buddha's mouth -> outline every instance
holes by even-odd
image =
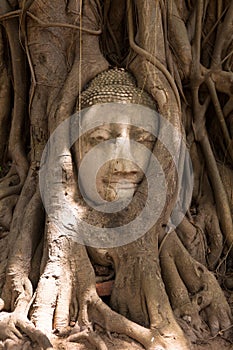
[[[116,189],[119,190],[125,190],[134,189],[139,185],[135,183],[126,183],[124,184],[115,184]]]
[[[131,181],[127,179],[127,180],[109,181],[104,181],[105,184],[111,188],[118,190],[130,190],[138,188],[139,182]]]

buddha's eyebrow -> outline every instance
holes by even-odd
[[[104,131],[111,132],[111,130],[110,126],[105,125],[101,125],[99,126],[94,128],[90,130],[89,129],[89,133],[93,133],[99,131]]]

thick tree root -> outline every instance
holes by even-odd
[[[78,341],[83,338],[87,339],[91,343],[99,350],[105,350],[106,346],[97,334],[93,333],[93,329],[91,325],[98,325],[108,332],[115,332],[120,334],[124,334],[131,338],[136,340],[144,346],[148,350],[182,350],[189,349],[188,344],[181,331],[177,325],[177,330],[171,327],[170,332],[165,332],[165,334],[160,334],[159,330],[153,328],[149,329],[141,326],[127,319],[126,318],[110,309],[100,298],[95,296],[88,308],[91,322],[91,324],[88,319],[85,320],[85,324],[89,323],[89,327],[83,329],[78,322],[72,334],[68,337],[68,341]]]
[[[107,347],[105,343],[97,333],[92,330],[94,329],[85,329],[81,331],[77,332],[77,327],[75,327],[75,330],[70,333],[72,334],[68,337],[67,341],[72,342],[78,342],[81,340],[85,339],[89,341],[96,349],[101,350],[107,350]]]
[[[42,349],[47,350],[52,349],[52,345],[48,338],[39,330],[25,317],[19,314],[18,312],[8,313],[3,312],[0,316],[0,337],[4,342],[4,349],[14,349],[21,350],[31,349],[30,340],[34,343],[37,343]]]
[[[83,32],[60,27],[42,30],[40,26],[47,23],[49,17],[53,23],[58,19],[72,24],[83,19],[84,26],[96,31],[102,21],[99,1],[83,2],[83,6],[79,7],[78,1],[59,1],[55,2],[35,1],[31,9],[31,17],[25,23],[23,12],[20,21],[20,31],[24,38],[32,75],[30,110],[31,144],[31,167],[25,183],[28,166],[27,150],[23,139],[27,109],[27,76],[24,53],[19,38],[19,22],[15,19],[4,24],[7,33],[12,61],[14,96],[14,106],[11,130],[0,127],[0,150],[5,150],[7,139],[13,163],[17,170],[0,180],[0,223],[7,231],[10,227],[9,241],[10,251],[6,283],[0,301],[0,311],[4,308],[12,313],[3,312],[0,316],[0,347],[9,350],[30,349],[30,344],[24,334],[33,342],[37,342],[43,349],[51,349],[49,338],[54,330],[59,334],[67,334],[71,322],[77,322],[67,341],[86,339],[99,350],[107,350],[106,345],[94,329],[97,325],[107,331],[125,334],[141,343],[148,350],[189,350],[189,344],[175,320],[173,313],[191,326],[198,336],[202,336],[206,321],[213,335],[231,325],[230,309],[214,277],[206,268],[191,257],[174,233],[164,239],[159,258],[155,241],[159,233],[155,231],[153,237],[136,246],[120,250],[113,257],[116,277],[111,299],[111,309],[97,295],[95,284],[95,275],[85,247],[69,242],[64,231],[58,231],[47,222],[47,234],[45,238],[44,253],[38,276],[34,276],[36,290],[34,302],[29,309],[33,291],[29,275],[34,254],[44,228],[38,227],[38,222],[45,223],[37,188],[37,169],[43,148],[48,136],[59,123],[73,112],[77,101],[77,95],[96,74],[109,67],[101,52],[98,38]],[[183,20],[178,1],[167,10],[163,4],[136,0],[135,5],[136,20],[129,20],[129,38],[131,48],[138,54],[132,61],[127,57],[127,66],[135,73],[139,86],[146,87],[156,101],[160,112],[181,131],[180,100],[177,85],[182,93],[182,75],[190,82],[193,90],[194,129],[196,138],[201,144],[214,191],[219,213],[211,206],[204,210],[210,213],[209,220],[200,216],[198,224],[210,234],[210,247],[209,266],[214,268],[222,251],[222,240],[219,219],[229,246],[232,245],[232,222],[227,198],[207,136],[203,134],[206,112],[210,100],[203,104],[199,101],[199,87],[203,79],[200,66],[201,46],[205,47],[209,34],[201,41],[206,32],[205,21],[212,23],[204,13],[203,1],[198,2],[192,13],[190,3],[190,17],[196,17],[196,28],[190,28],[194,22]],[[216,90],[228,95],[232,85],[232,77],[230,73],[222,77],[217,73],[208,72],[208,87],[228,145],[230,141],[224,119],[231,111],[232,97],[226,104],[222,113]],[[209,50],[211,62],[204,66],[222,67],[223,52],[227,50],[231,29],[233,5],[229,5],[228,12],[214,36],[214,50]],[[3,83],[0,94],[9,104],[0,114],[0,121],[10,121],[10,82],[4,65]],[[161,161],[167,174],[170,195],[175,192],[175,171],[171,172],[169,157],[165,157],[161,151]],[[69,154],[70,160],[66,169],[67,179],[71,178],[73,158]],[[74,190],[67,181],[66,195],[73,198]],[[2,0],[4,13],[8,11],[8,4],[18,2]],[[185,226],[186,237],[182,236],[192,250],[192,243]],[[220,0],[217,11],[205,11],[211,17],[224,6]],[[25,11],[34,1],[21,1]],[[116,7],[120,7],[125,1],[111,1]],[[176,59],[172,58],[171,47],[176,51]],[[102,3],[106,13],[109,0]],[[192,237],[196,238],[196,231],[191,225]],[[170,214],[169,209],[163,219],[165,223]],[[15,211],[14,207],[23,186]],[[125,35],[123,29],[119,42]],[[170,306],[166,291],[169,297],[173,312]],[[128,40],[127,34],[122,43]],[[180,60],[182,68],[178,68]]]
[[[202,312],[204,319],[208,325],[212,334],[215,335],[220,331],[228,328],[231,324],[232,318],[229,306],[226,301],[223,293],[214,276],[206,268],[191,257],[181,243],[174,232],[173,232],[164,244],[160,256],[162,275],[171,304],[176,315],[185,319],[190,323],[200,337],[203,337],[202,330],[206,327],[200,317],[200,312]]]
[[[75,319],[76,325],[69,337],[68,341],[78,341],[82,339],[88,339],[97,349],[105,350],[106,346],[95,331],[95,324],[109,332],[124,334],[142,344],[148,350],[188,350],[189,346],[184,334],[174,319],[156,263],[152,268],[153,272],[138,281],[138,285],[134,285],[133,289],[140,293],[142,287],[148,309],[147,321],[147,328],[128,319],[124,315],[129,316],[121,307],[120,311],[123,315],[114,311],[102,301],[97,294],[94,270],[91,264],[85,247],[73,242],[69,242],[67,238],[59,238],[59,232],[55,233],[55,227],[49,223],[49,237],[57,235],[57,239],[48,242],[49,246],[49,256],[45,257],[47,261],[39,282],[31,310],[30,317],[36,328],[46,334],[49,338],[54,331],[59,335],[63,336],[67,334],[70,322]],[[135,304],[129,294],[129,301],[124,303],[126,309],[131,310]],[[140,273],[143,277],[143,267],[148,270],[144,260],[139,260]],[[166,304],[165,308],[161,305],[162,310],[158,310],[158,297],[162,298],[161,302]],[[136,315],[131,312],[130,317],[136,321]],[[116,284],[119,289],[119,280]],[[144,314],[147,312],[145,307]]]
[[[148,249],[146,255],[139,249],[135,258],[133,252],[135,248],[142,246],[135,243],[127,248],[123,247],[109,251],[110,256],[124,254],[124,259],[119,259],[120,264],[116,264],[116,276],[111,299],[112,309],[103,302],[97,294],[94,270],[91,264],[85,247],[77,244],[60,235],[59,231],[55,232],[55,227],[50,223],[48,227],[49,237],[55,238],[48,241],[49,249],[49,256],[44,249],[44,268],[36,292],[34,301],[29,313],[31,321],[18,315],[27,314],[30,301],[30,289],[25,281],[22,293],[18,285],[17,289],[16,308],[13,314],[2,314],[0,338],[5,340],[10,338],[12,342],[22,343],[22,333],[27,335],[32,341],[36,341],[44,349],[48,349],[51,345],[48,339],[55,330],[58,335],[64,336],[69,333],[71,320],[75,320],[76,324],[67,341],[79,341],[83,339],[87,340],[99,350],[107,350],[106,345],[95,330],[95,326],[100,326],[104,331],[124,334],[140,343],[148,350],[188,350],[190,347],[182,331],[175,320],[173,314],[190,324],[197,336],[203,336],[206,327],[200,316],[201,312],[213,335],[230,326],[231,320],[230,309],[224,298],[223,294],[214,277],[204,266],[194,260],[188,253],[174,232],[165,240],[160,255],[160,261],[162,273],[161,277],[158,261],[155,257],[150,255]],[[164,288],[163,280],[173,309],[173,312],[171,308]],[[132,271],[125,279],[125,271]],[[4,335],[3,329],[8,330]],[[19,309],[24,312],[19,313]]]
[[[173,232],[165,241],[161,252],[160,259],[163,280],[161,277],[157,260],[147,255],[133,259],[130,249],[124,250],[129,252],[117,267],[116,276],[111,303],[116,312],[104,303],[97,294],[95,283],[95,275],[85,247],[73,242],[68,242],[67,238],[52,240],[49,250],[52,254],[49,259],[44,256],[47,261],[36,292],[34,304],[31,309],[30,317],[34,324],[21,314],[27,314],[28,305],[30,301],[29,295],[18,294],[16,311],[11,314],[3,313],[0,325],[0,336],[2,340],[11,339],[4,347],[17,345],[23,349],[29,346],[22,334],[26,334],[32,342],[36,342],[44,349],[48,349],[52,346],[49,340],[55,329],[59,335],[68,334],[70,320],[76,320],[76,324],[67,341],[76,341],[87,340],[99,350],[107,350],[106,345],[95,330],[96,325],[109,332],[124,334],[140,343],[148,350],[188,350],[190,347],[182,331],[175,320],[163,286],[164,281],[175,315],[182,318],[194,328],[197,335],[202,334],[205,326],[200,317],[200,312],[204,313],[205,319],[214,335],[221,330],[229,327],[231,320],[229,307],[214,277],[204,266],[192,259]],[[132,275],[125,279],[122,270],[129,271],[127,263],[132,268]],[[71,304],[75,304],[74,299],[77,304],[71,316]],[[140,320],[141,325],[133,322]],[[69,255],[69,265],[65,264],[68,260]],[[68,272],[63,275],[62,270]],[[64,256],[59,256],[62,251]],[[76,297],[73,290],[77,292]]]

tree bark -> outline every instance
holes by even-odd
[[[88,0],[59,0],[48,2],[44,0],[12,1],[2,0],[0,7],[0,135],[0,252],[4,251],[0,262],[0,347],[7,350],[9,344],[25,350],[34,342],[44,349],[52,348],[57,336],[64,337],[69,343],[87,339],[96,349],[107,350],[98,327],[109,333],[114,332],[127,335],[149,350],[187,350],[200,338],[222,334],[231,327],[232,317],[230,308],[216,278],[222,271],[221,281],[231,286],[233,228],[232,165],[233,110],[232,97],[232,17],[233,5],[230,1],[210,2],[131,0],[126,1]],[[89,247],[75,241],[65,234],[67,229],[62,222],[57,226],[53,218],[61,218],[65,205],[74,218],[82,211],[86,221],[97,226],[109,224],[109,215],[101,216],[86,206],[77,188],[77,148],[65,146],[57,162],[63,174],[61,182],[57,184],[57,190],[50,199],[53,210],[52,217],[46,213],[40,191],[39,174],[41,158],[47,142],[55,130],[75,112],[80,110],[80,94],[94,77],[112,66],[125,68],[133,74],[139,87],[146,90],[155,101],[160,114],[184,139],[192,161],[194,184],[190,206],[179,225],[171,225],[169,221],[177,199],[179,176],[185,172],[186,162],[177,134],[167,135],[160,129],[160,139],[168,138],[178,159],[178,172],[169,150],[160,142],[156,142],[153,152],[165,173],[167,188],[165,205],[157,222],[144,236],[127,245],[105,249]],[[128,210],[111,217],[112,223],[118,227],[133,218],[146,202],[145,192],[137,191]],[[109,300],[102,299],[96,282],[109,280],[111,287]],[[73,236],[82,229],[70,223],[69,231]],[[64,128],[60,143],[66,139],[68,131]]]

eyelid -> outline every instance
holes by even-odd
[[[150,141],[155,141],[155,138],[153,134],[148,133],[148,135],[145,135],[145,140]]]
[[[153,136],[154,135],[148,132],[143,132],[141,133],[140,133],[136,135],[134,136],[136,136],[136,140],[145,141],[154,141],[155,139],[155,137]]]
[[[111,135],[110,136],[110,132],[105,129],[101,129],[103,130],[96,130],[91,133],[89,137],[93,139],[98,138],[102,138],[103,140],[107,140],[109,139]]]

